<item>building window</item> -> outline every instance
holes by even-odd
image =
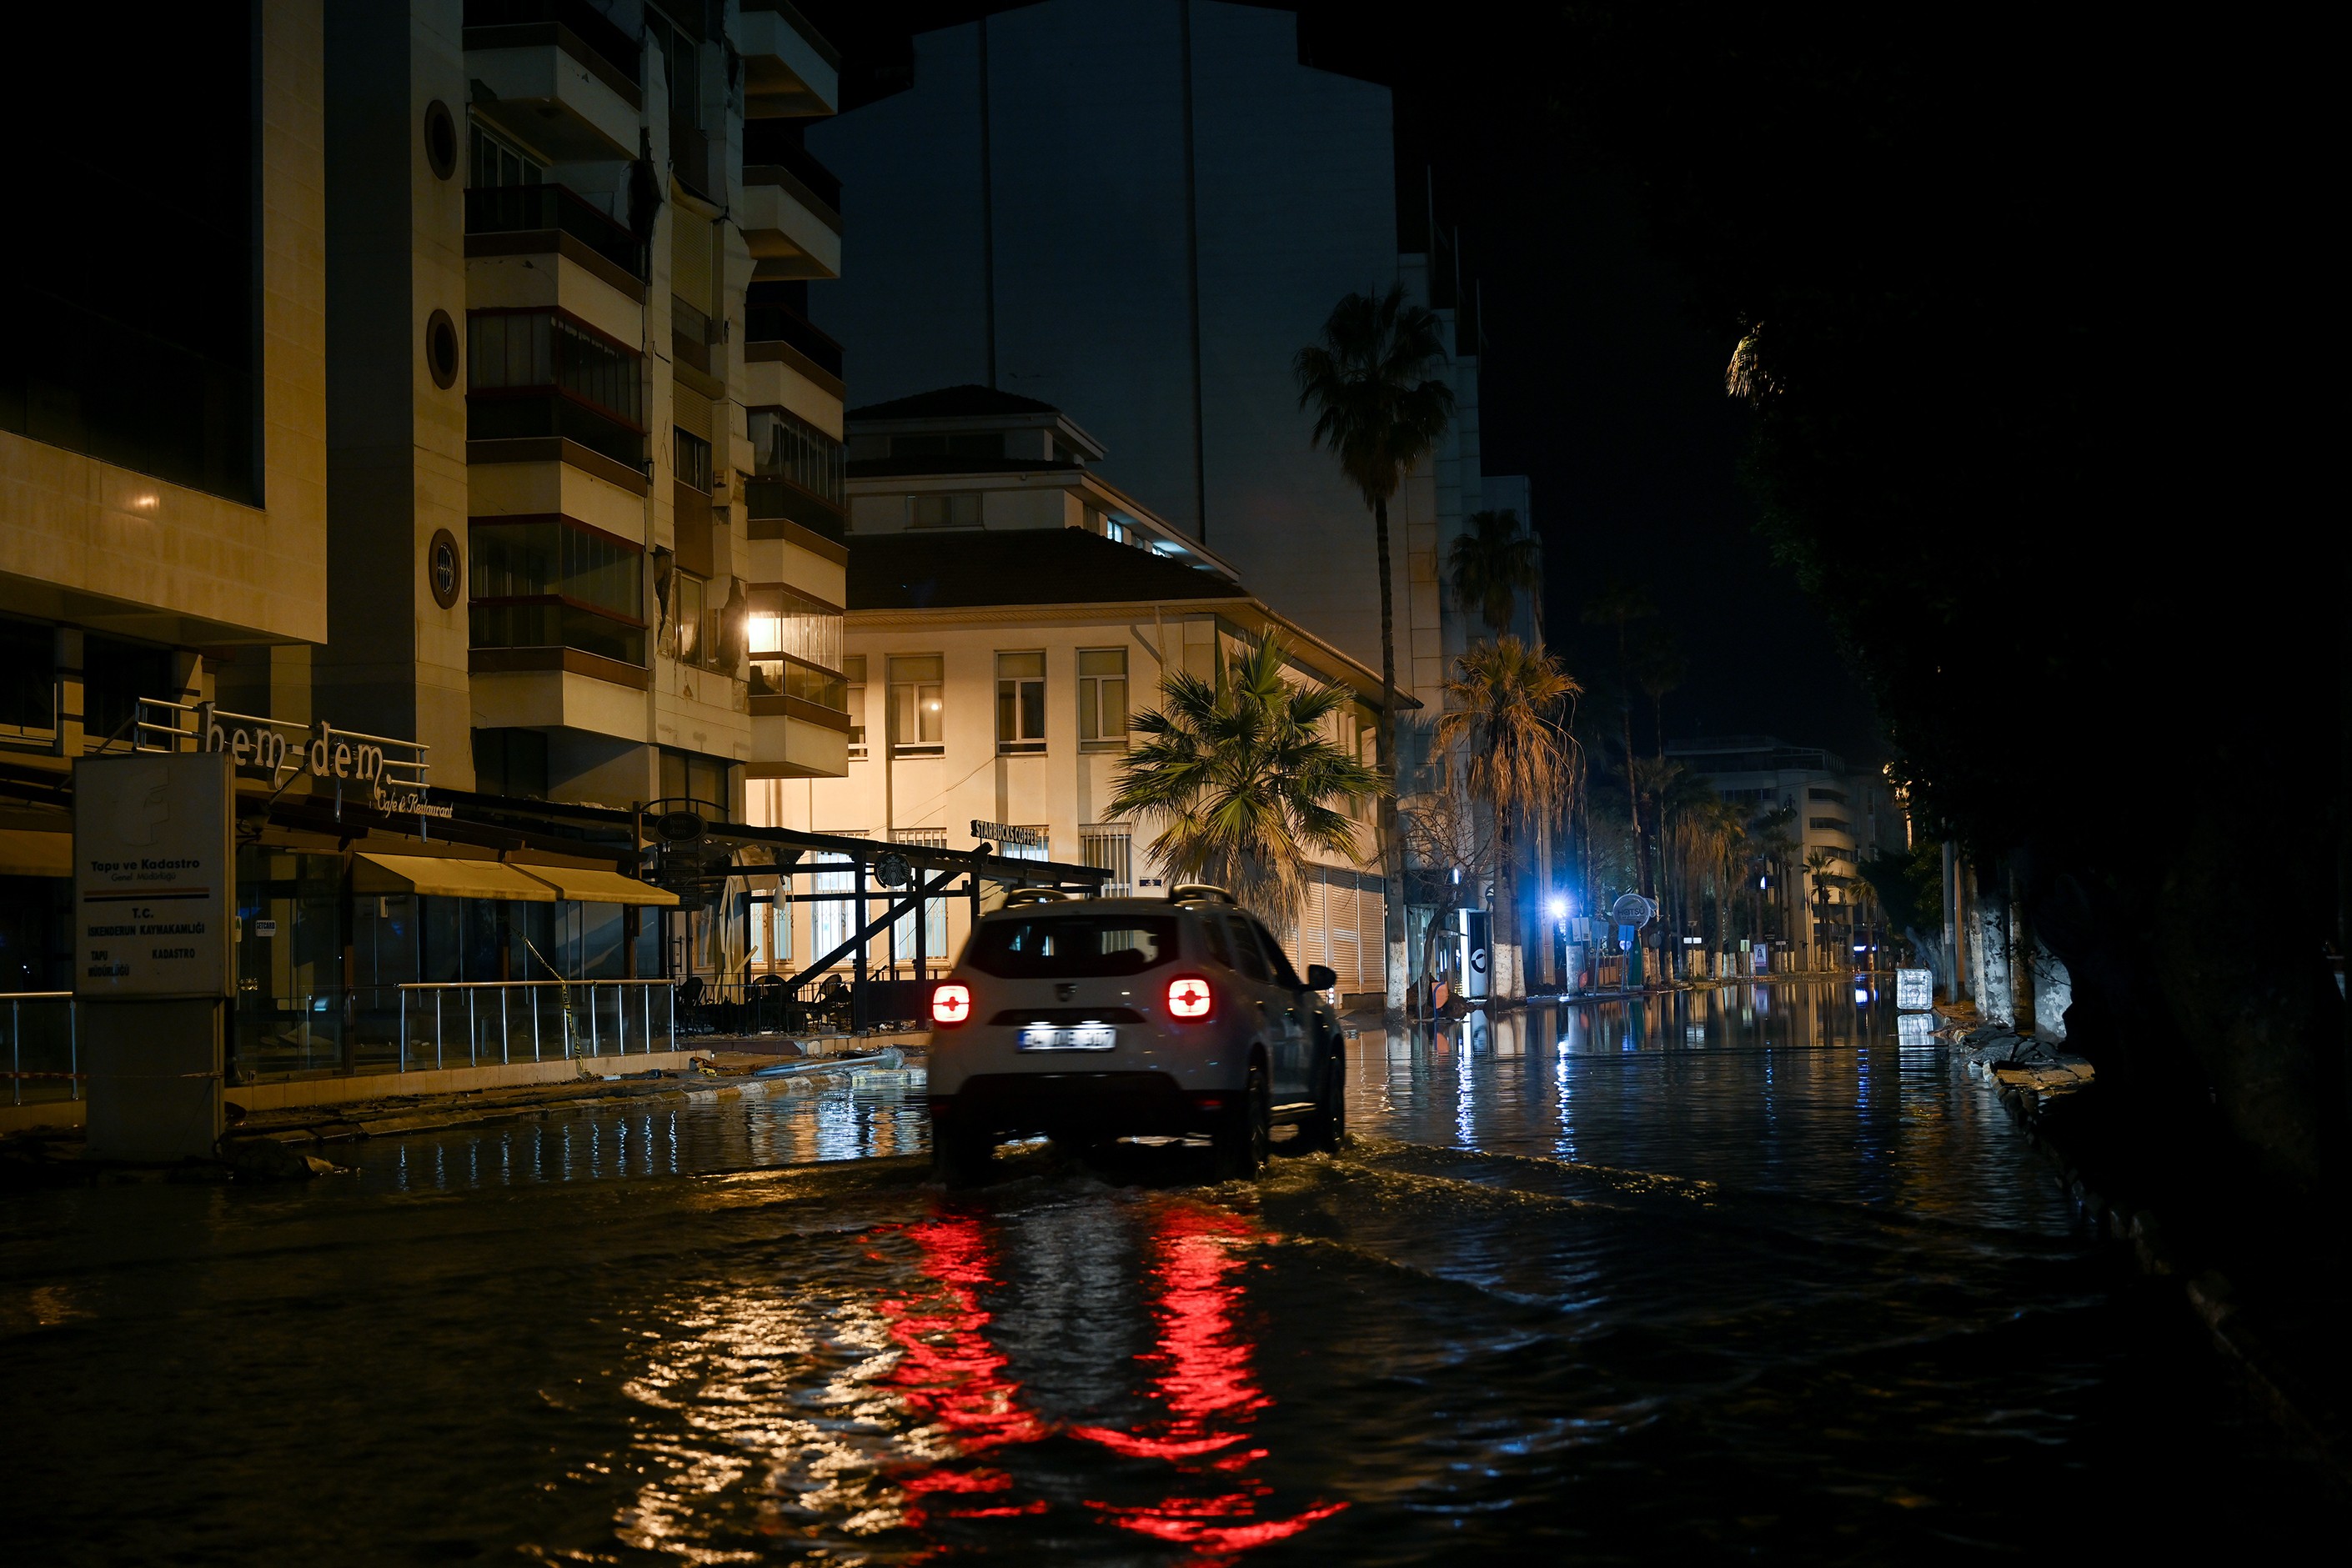
[[[1001,653],[996,655],[997,748],[1000,754],[1038,753],[1045,750],[1045,654],[1041,652]]]
[[[924,930],[922,934],[925,962],[932,974],[941,973],[952,965],[955,955],[948,949],[947,900],[942,897],[923,900]],[[889,929],[890,958],[894,965],[911,964],[916,956],[915,916],[911,911],[893,923]],[[894,842],[926,848],[946,848],[947,834],[944,829],[899,829],[890,834]],[[932,874],[917,867],[916,874],[919,880]]]
[[[471,734],[477,792],[545,800],[549,785],[548,741],[545,733],[530,728],[476,728]]]
[[[848,738],[848,758],[853,761],[865,759],[866,756],[866,661],[863,653],[844,656],[842,668],[845,684],[845,697],[844,707],[851,724]]]
[[[678,481],[707,496],[712,487],[712,446],[709,441],[681,428],[673,428],[675,473]]]
[[[0,617],[0,726],[28,731],[52,730],[55,720],[54,629],[49,624]]]
[[[476,124],[470,130],[470,155],[469,187],[477,190],[536,185],[543,183],[544,166],[480,126]]]
[[[641,358],[632,350],[558,311],[543,310],[482,310],[468,314],[468,437],[478,439],[560,436],[642,470],[646,463]]]
[[[751,695],[785,695],[840,711],[845,700],[845,684],[840,671],[843,616],[840,611],[780,585],[757,590],[751,597],[749,621]]]
[[[1130,897],[1133,891],[1132,838],[1130,826],[1125,822],[1084,826],[1080,831],[1084,864],[1109,871],[1112,874],[1102,889],[1103,897]]]
[[[981,494],[968,493],[915,495],[908,497],[908,523],[911,528],[977,528],[982,526],[982,516]]]
[[[766,406],[747,411],[747,432],[755,452],[755,473],[758,477],[784,479],[838,509],[845,506],[844,444],[787,410]]]
[[[566,647],[642,667],[645,662],[641,587],[642,552],[635,544],[560,517],[520,519],[475,518],[471,522],[470,642],[475,648]]]
[[[1000,856],[1007,859],[1043,862],[1050,860],[1050,830],[1047,824],[1007,824],[1022,831],[1022,836],[1035,841],[1031,842],[1006,841],[998,847]]]
[[[938,655],[921,656],[894,656],[887,659],[889,743],[895,756],[940,755],[943,750],[943,660]]]
[[[1852,831],[1849,822],[1843,819],[1829,817],[1814,817],[1810,819],[1810,826],[1811,830],[1848,833]]]
[[[85,732],[92,743],[115,742],[126,749],[136,741],[133,727],[142,699],[181,700],[182,694],[173,675],[173,650],[89,634],[84,638],[82,709]]]
[[[661,798],[666,800],[689,801],[715,811],[723,818],[730,812],[733,764],[720,758],[665,747],[659,751]]]
[[[1123,648],[1078,651],[1078,733],[1082,750],[1112,750],[1124,748],[1127,741],[1127,651]]]
[[[677,662],[698,666],[708,663],[716,640],[710,634],[708,583],[701,578],[680,570],[674,575],[673,596]]]
[[[814,902],[810,904],[812,931],[810,962],[820,962],[856,935],[856,904],[848,897]],[[814,855],[807,862],[814,870],[812,892],[855,894],[858,874],[846,856]],[[836,965],[853,960],[853,956],[846,953],[833,960]],[[863,836],[862,829],[840,836]]]
[[[1849,798],[1844,792],[1832,789],[1819,787],[1811,787],[1808,790],[1808,799],[1812,801],[1827,802],[1843,807],[1849,803]]]

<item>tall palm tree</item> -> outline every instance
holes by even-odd
[[[1628,624],[1654,612],[1654,605],[1644,592],[1622,580],[1613,580],[1601,593],[1585,606],[1584,618],[1593,623],[1614,626],[1617,648],[1616,684],[1620,712],[1626,791],[1637,851],[1639,890],[1645,897],[1654,894],[1639,803],[1630,719],[1633,683],[1627,632]]]
[[[1360,860],[1355,825],[1345,808],[1387,793],[1380,774],[1328,736],[1326,721],[1349,700],[1345,689],[1295,685],[1284,674],[1290,654],[1280,635],[1272,631],[1234,655],[1219,654],[1219,678],[1213,681],[1173,669],[1162,678],[1160,706],[1135,715],[1130,727],[1142,737],[1118,770],[1110,815],[1138,817],[1159,829],[1150,853],[1175,876],[1217,882],[1280,930],[1296,918],[1311,849]]]
[[[1394,814],[1396,694],[1389,507],[1408,474],[1432,451],[1451,418],[1454,399],[1451,387],[1433,373],[1445,356],[1439,319],[1430,309],[1409,302],[1401,283],[1381,297],[1350,294],[1337,303],[1316,342],[1300,349],[1294,361],[1301,407],[1315,410],[1312,443],[1328,447],[1373,514],[1380,591],[1382,697],[1378,724],[1379,757],[1389,784],[1381,814],[1383,873],[1390,890],[1383,923],[1392,1004],[1402,977],[1402,846]]]
[[[1559,814],[1574,779],[1573,750],[1565,726],[1565,706],[1582,688],[1555,656],[1507,634],[1496,642],[1477,644],[1456,659],[1455,673],[1445,681],[1446,707],[1435,722],[1434,739],[1441,751],[1466,751],[1466,779],[1472,794],[1487,805],[1496,822],[1500,845],[1497,860],[1498,903],[1512,913],[1513,936],[1519,936],[1512,840],[1513,825],[1522,817]]]
[[[1785,898],[1789,863],[1795,852],[1798,842],[1793,831],[1798,812],[1793,805],[1781,805],[1762,810],[1749,822],[1749,832],[1757,855],[1772,883],[1775,905]],[[1759,936],[1764,936],[1763,899],[1758,898],[1756,913]]]
[[[1447,559],[1457,601],[1465,612],[1478,614],[1493,634],[1507,631],[1519,592],[1536,593],[1542,586],[1541,541],[1523,527],[1514,509],[1479,511],[1466,519],[1466,531],[1455,538]]]

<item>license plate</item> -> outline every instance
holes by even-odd
[[[1116,1048],[1116,1030],[1112,1027],[1088,1025],[1073,1027],[1030,1026],[1024,1028],[1019,1038],[1018,1049],[1024,1051],[1107,1051]]]

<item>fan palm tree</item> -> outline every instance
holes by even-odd
[[[1380,596],[1382,699],[1378,720],[1379,758],[1389,786],[1381,814],[1383,874],[1392,893],[1385,902],[1384,931],[1392,1006],[1402,980],[1402,849],[1394,816],[1396,694],[1389,505],[1411,470],[1431,452],[1453,415],[1453,389],[1433,374],[1444,356],[1440,322],[1432,310],[1409,303],[1400,283],[1381,297],[1349,294],[1333,308],[1317,341],[1299,350],[1294,361],[1301,407],[1315,410],[1312,443],[1328,447],[1373,514]]]
[[[1493,634],[1507,630],[1517,594],[1538,592],[1542,583],[1540,540],[1523,528],[1515,510],[1479,511],[1466,519],[1466,531],[1454,539],[1448,559],[1457,601],[1465,612],[1478,614]]]
[[[1296,918],[1310,850],[1319,850],[1359,862],[1356,827],[1346,807],[1385,795],[1388,787],[1379,773],[1330,738],[1326,722],[1349,700],[1344,688],[1299,685],[1285,677],[1289,653],[1280,635],[1271,631],[1234,655],[1219,654],[1219,678],[1213,681],[1176,669],[1163,676],[1160,706],[1137,714],[1130,726],[1140,737],[1118,771],[1110,815],[1137,817],[1158,829],[1150,853],[1174,876],[1217,882],[1280,930]]]
[[[1565,707],[1582,688],[1555,656],[1507,634],[1496,642],[1477,644],[1456,660],[1455,673],[1445,681],[1446,708],[1435,722],[1434,739],[1441,751],[1466,751],[1466,779],[1471,794],[1489,807],[1498,829],[1498,903],[1516,915],[1518,907],[1513,883],[1516,867],[1511,850],[1513,825],[1523,816],[1556,816],[1566,800],[1575,774],[1572,745],[1565,727]]]

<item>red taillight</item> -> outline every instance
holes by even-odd
[[[1214,996],[1208,979],[1190,976],[1172,978],[1167,988],[1167,1005],[1171,1017],[1181,1019],[1199,1019],[1212,1016]]]
[[[938,985],[931,995],[930,1016],[935,1027],[957,1028],[968,1021],[971,1011],[971,997],[969,988],[961,983],[949,982]]]

